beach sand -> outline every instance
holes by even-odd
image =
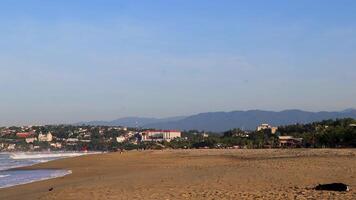
[[[76,200],[99,199],[356,199],[356,149],[263,149],[261,150],[173,150],[132,152],[102,154],[63,159],[39,164],[27,169],[65,169],[72,170],[72,174],[63,177],[16,186],[0,190],[0,200],[23,199],[71,199]],[[316,191],[311,188],[320,183],[330,183],[333,182],[342,182],[351,186],[351,192],[338,192]]]

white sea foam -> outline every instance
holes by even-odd
[[[52,158],[57,158],[72,157],[84,155],[90,153],[54,153],[50,152],[52,153],[12,153],[10,156],[10,158],[15,159],[35,159]]]
[[[24,167],[29,166],[29,164],[8,164],[10,165],[6,165],[0,166],[0,171],[9,170],[10,169]]]
[[[17,152],[15,153],[0,153],[0,188],[9,187],[11,186],[24,184],[42,180],[45,180],[58,177],[61,177],[71,173],[71,171],[65,170],[48,170],[44,169],[36,170],[8,170],[11,169],[17,168],[19,167],[30,166],[35,164],[64,158],[80,156],[90,154],[97,154],[101,152],[37,152]]]
[[[72,171],[70,170],[33,170],[35,171],[27,170],[20,170],[18,171],[12,171],[13,174],[6,176],[7,178],[6,179],[8,180],[1,180],[0,178],[0,188],[4,188],[13,186],[17,185],[21,185],[31,183],[33,182],[46,180],[59,177],[62,177],[72,173]]]

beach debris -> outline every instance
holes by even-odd
[[[53,187],[51,189],[50,187],[48,191],[53,191]]]
[[[318,190],[335,191],[349,191],[349,186],[343,183],[331,183],[329,184],[320,184],[313,189]]]

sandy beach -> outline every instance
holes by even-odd
[[[72,170],[72,174],[63,177],[16,186],[0,190],[0,199],[8,200],[15,199],[108,199],[356,199],[356,149],[269,149],[267,150],[173,150],[132,152],[100,154],[71,158],[42,163],[26,169],[65,169]],[[333,182],[342,182],[351,186],[351,192],[339,192],[315,191],[311,188],[320,183],[330,183]]]

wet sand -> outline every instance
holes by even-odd
[[[356,149],[282,149],[278,150],[271,149],[267,150],[174,150],[133,152],[101,154],[64,159],[38,164],[27,169],[65,169],[72,170],[72,174],[62,177],[8,188],[0,189],[0,199],[71,199],[76,200],[83,199],[356,199]],[[342,182],[351,186],[351,192],[338,192],[316,191],[310,189],[319,183],[329,183],[332,182]]]

